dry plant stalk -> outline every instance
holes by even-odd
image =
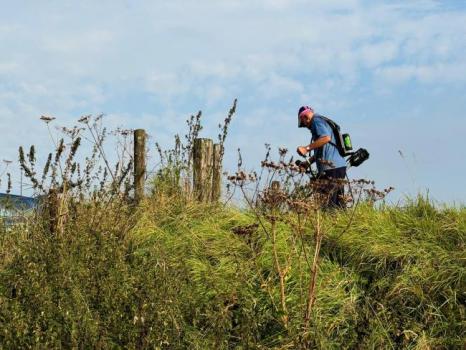
[[[289,317],[286,302],[286,284],[285,279],[290,267],[289,260],[284,268],[281,265],[279,259],[277,250],[276,235],[276,225],[274,221],[273,221],[271,226],[272,246],[275,267],[279,276],[280,294],[280,302],[283,315],[282,316],[282,320],[285,327],[288,327],[288,321]]]
[[[309,284],[307,300],[307,304],[306,311],[304,319],[305,323],[305,329],[308,329],[312,311],[312,308],[315,302],[316,298],[316,289],[317,273],[319,266],[319,261],[321,245],[323,234],[321,230],[321,214],[320,210],[317,210],[316,213],[315,238],[315,245],[314,252],[315,250],[311,271],[311,278]]]
[[[72,127],[55,127],[62,136],[58,141],[54,138],[50,129],[50,123],[56,118],[40,118],[45,122],[55,148],[54,152],[49,154],[41,172],[36,169],[36,149],[32,145],[27,155],[21,145],[19,149],[19,161],[22,170],[29,181],[36,196],[43,199],[40,206],[44,208],[42,212],[48,216],[50,223],[49,227],[51,234],[62,235],[72,207],[75,202],[91,200],[109,204],[116,198],[129,198],[132,187],[131,177],[133,159],[130,151],[131,145],[129,137],[132,131],[119,129],[112,132],[116,136],[117,148],[117,160],[114,166],[110,166],[110,160],[105,154],[104,145],[108,132],[102,125],[103,114],[96,117],[88,116],[81,117],[78,121],[79,124]],[[83,140],[87,142],[92,153],[86,157],[78,155]]]
[[[271,243],[272,254],[275,268],[277,274],[280,293],[281,318],[283,325],[287,327],[291,316],[288,310],[286,298],[287,289],[286,280],[287,273],[292,267],[293,261],[292,256],[294,252],[303,257],[309,267],[309,281],[307,287],[306,302],[302,322],[305,331],[310,328],[313,308],[317,299],[317,285],[321,246],[325,235],[323,231],[323,210],[335,210],[328,207],[332,192],[338,186],[350,187],[352,195],[342,198],[348,209],[353,205],[353,215],[360,201],[373,202],[384,198],[394,188],[389,188],[382,191],[377,190],[373,181],[363,180],[327,180],[315,178],[307,169],[294,163],[293,158],[286,160],[287,149],[279,149],[279,162],[270,161],[270,146],[266,145],[267,151],[265,159],[261,163],[262,168],[259,177],[256,172],[248,173],[242,169],[242,158],[239,150],[238,171],[234,174],[227,177],[234,189],[239,188],[248,207]],[[289,224],[293,233],[292,237],[297,237],[297,241],[292,239],[290,251],[284,259],[280,259],[277,241],[277,222],[284,222]],[[309,221],[313,222],[312,227],[313,233],[313,260],[308,256],[304,234]],[[294,216],[298,220],[291,220]]]

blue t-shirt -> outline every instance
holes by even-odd
[[[316,159],[317,167],[319,173],[331,169],[346,167],[346,161],[339,153],[337,147],[330,143],[324,144],[324,146],[314,150],[314,155]],[[330,136],[332,144],[336,144],[335,136],[329,124],[323,119],[321,115],[315,113],[312,119],[310,128],[312,135],[312,142],[324,136]],[[324,159],[324,162],[320,161]]]

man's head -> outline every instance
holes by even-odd
[[[311,107],[307,106],[303,106],[299,108],[298,113],[298,126],[299,128],[304,127],[310,127],[312,118],[314,115],[314,111]]]

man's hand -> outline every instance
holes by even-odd
[[[300,146],[297,148],[297,152],[299,155],[304,157],[309,151],[308,150],[308,146]]]
[[[297,148],[297,152],[300,156],[304,156],[312,150],[319,148],[323,146],[327,143],[331,141],[331,137],[329,135],[326,135],[322,136],[314,142],[307,146],[300,146]]]

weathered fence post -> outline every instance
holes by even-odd
[[[140,203],[140,202],[144,196],[144,192],[146,172],[146,158],[145,160],[146,152],[145,148],[146,144],[146,133],[144,129],[138,129],[134,131],[134,179],[135,199],[136,203]]]
[[[60,213],[59,208],[60,203],[59,202],[59,195],[56,189],[50,189],[46,199],[45,206],[47,210],[47,214],[49,222],[49,230],[52,235],[57,235],[59,232],[59,217]]]
[[[222,144],[214,144],[213,149],[213,161],[212,184],[212,196],[211,198],[212,202],[219,202],[221,195],[221,187],[222,159],[221,161],[222,155]]]
[[[213,142],[212,139],[198,138],[194,140],[193,153],[193,185],[194,195],[197,200],[204,202],[211,200],[212,186],[213,146]]]

